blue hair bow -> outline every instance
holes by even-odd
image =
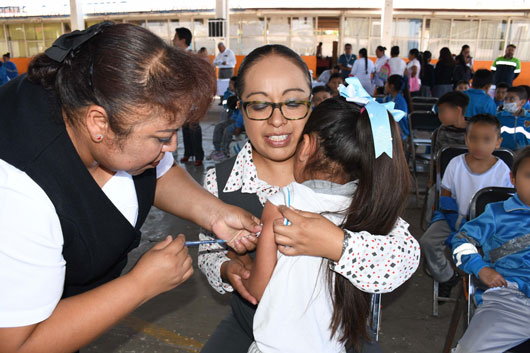
[[[390,124],[388,118],[389,111],[397,123],[404,117],[406,113],[400,110],[394,109],[394,102],[382,103],[376,102],[366,91],[362,86],[358,78],[354,77],[350,77],[346,79],[348,86],[340,85],[338,89],[341,96],[345,98],[347,102],[352,102],[365,107],[368,113],[370,120],[373,138],[375,154],[375,158],[378,158],[381,154],[385,153],[392,159],[392,138]]]

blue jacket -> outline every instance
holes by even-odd
[[[526,111],[524,116],[515,116],[511,113],[504,111],[500,111],[496,115],[501,124],[501,136],[503,139],[501,146],[513,150],[521,149],[530,144],[530,113]]]
[[[465,117],[469,118],[475,115],[480,114],[487,114],[496,115],[497,107],[492,98],[487,95],[483,90],[472,88],[462,92],[469,96],[469,103],[465,115]]]
[[[408,114],[404,116],[398,123],[401,130],[402,138],[403,140],[407,138],[410,133],[409,129],[408,110],[408,106],[406,101],[402,94],[398,93],[395,98],[392,98],[392,95],[388,95],[384,98],[383,103],[394,101],[395,105],[394,109],[401,110]]]
[[[530,298],[530,246],[525,247],[514,253],[499,256],[491,251],[497,249],[508,241],[528,235],[530,227],[530,207],[523,203],[517,194],[505,201],[488,204],[482,214],[476,218],[467,222],[460,230],[452,240],[453,256],[458,267],[468,273],[472,273],[477,277],[480,270],[487,266],[492,268],[500,274],[508,281],[517,283],[520,291]],[[482,248],[484,256],[478,254],[477,246]]]

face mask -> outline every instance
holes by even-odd
[[[513,102],[511,103],[505,103],[503,109],[505,111],[513,114],[516,113],[519,109],[517,103]]]

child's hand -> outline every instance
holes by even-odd
[[[250,264],[245,264],[240,258],[234,258],[229,261],[222,264],[221,272],[225,275],[223,277],[227,279],[231,286],[245,299],[256,306],[257,300],[252,296],[248,290],[245,285],[245,281],[249,278],[252,265]]]
[[[478,274],[480,279],[483,283],[487,285],[491,288],[498,287],[506,287],[507,283],[503,276],[493,269],[489,267],[485,267],[480,270]]]

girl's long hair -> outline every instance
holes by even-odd
[[[409,174],[397,125],[389,113],[388,118],[391,125],[393,154],[393,158],[383,155],[376,159],[369,116],[365,109],[340,97],[326,100],[314,109],[305,126],[303,134],[313,134],[317,137],[318,148],[316,153],[305,168],[309,171],[327,171],[340,169],[344,176],[351,181],[358,180],[358,186],[346,215],[343,227],[354,232],[365,231],[375,234],[388,234],[392,229],[398,217],[405,207],[409,189]],[[338,333],[339,340],[349,346],[354,345],[357,349],[362,339],[368,339],[366,328],[370,295],[353,286],[347,279],[330,271],[329,288],[333,303],[333,314],[330,326],[333,336]]]

